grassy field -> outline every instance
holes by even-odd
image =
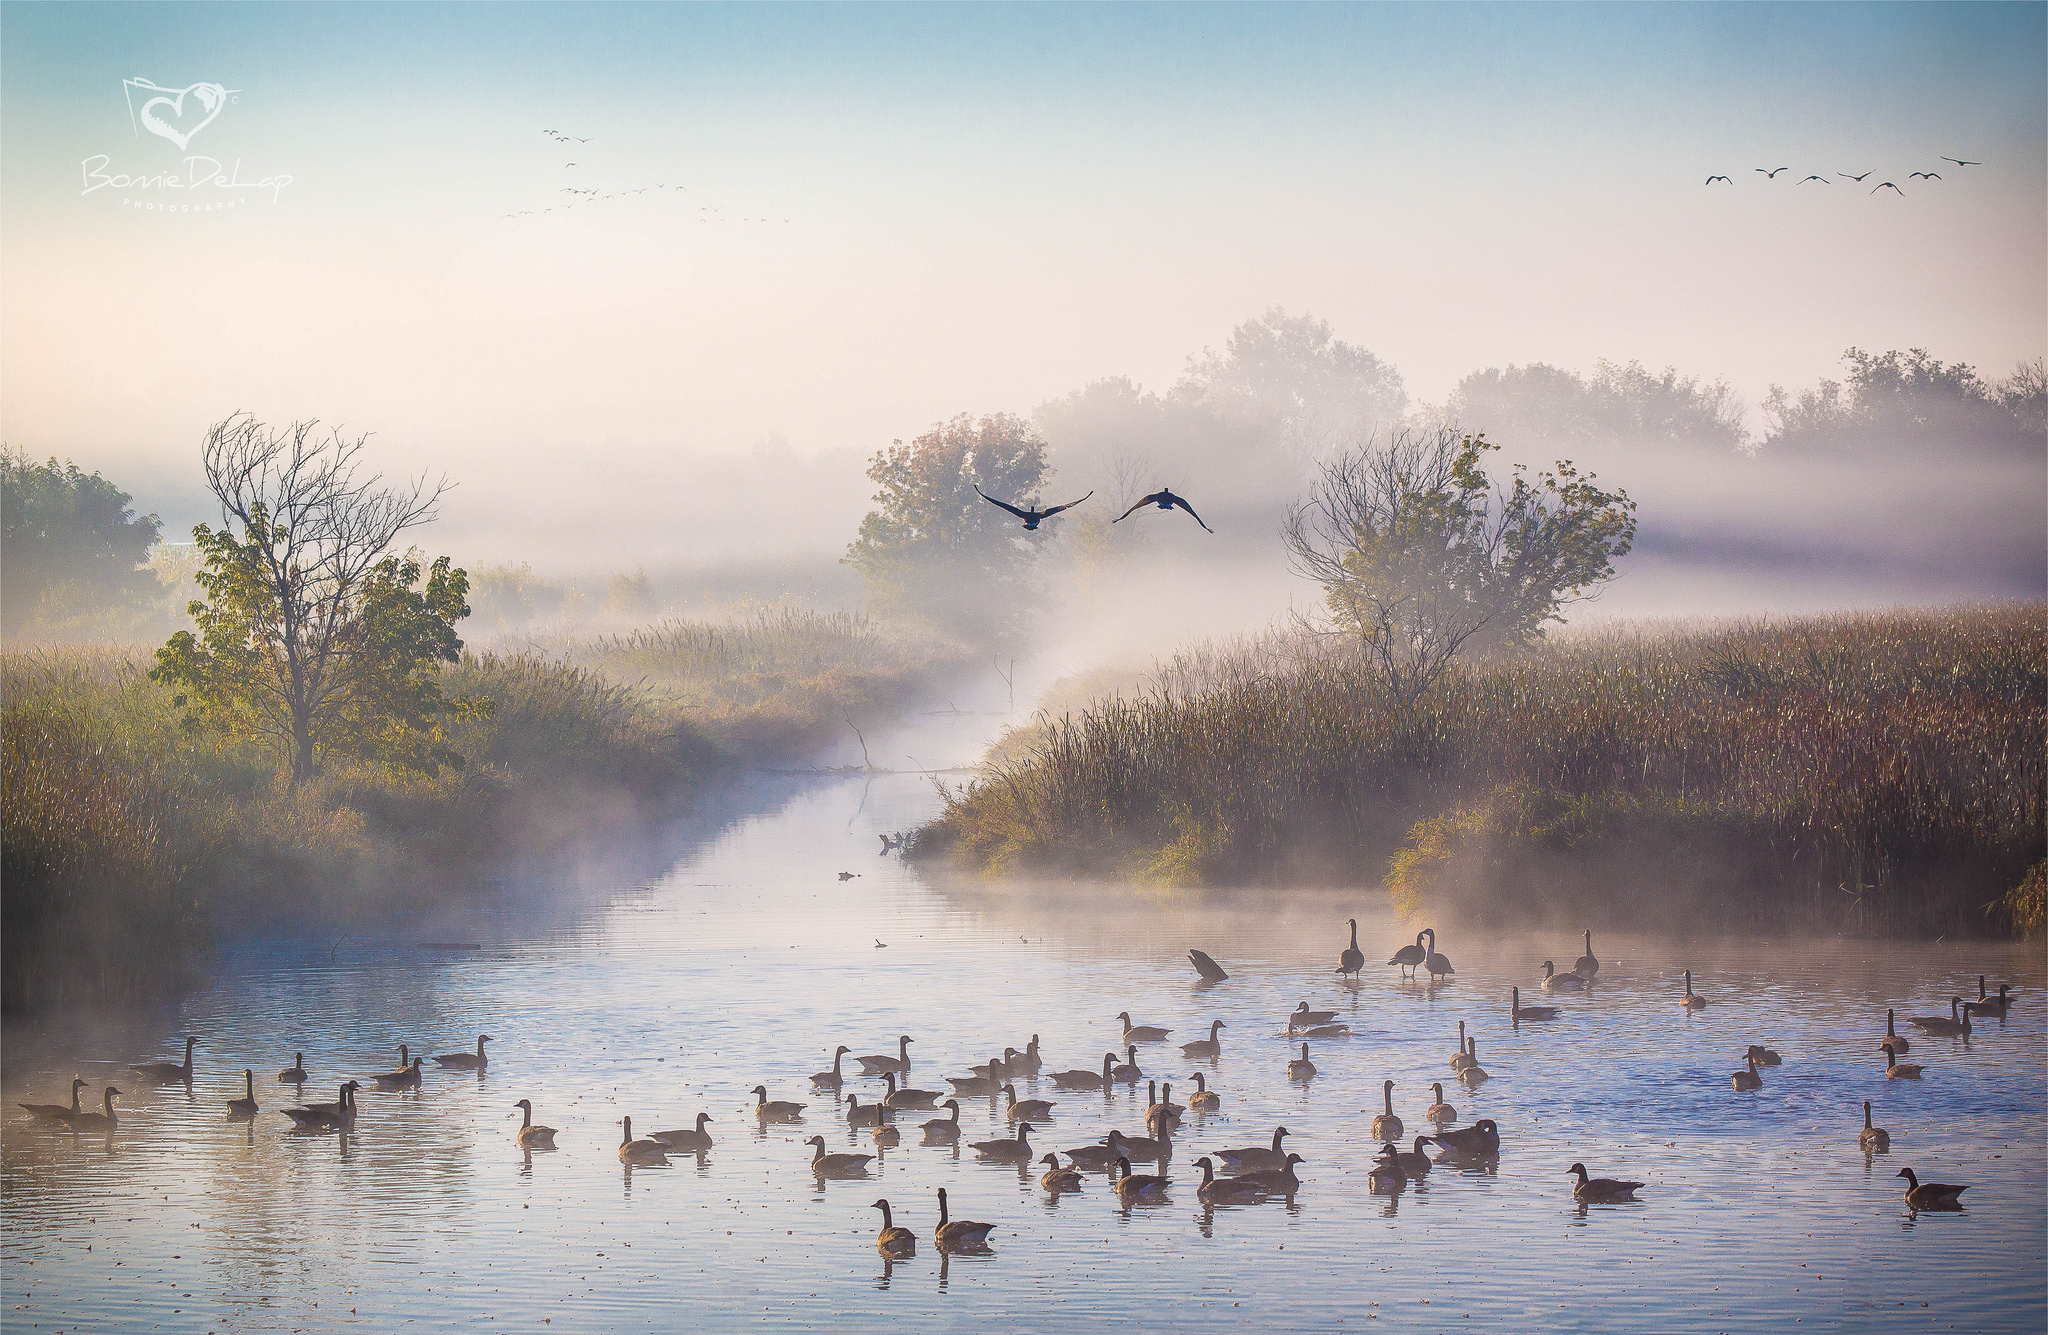
[[[449,699],[488,702],[451,723],[449,743],[466,763],[430,776],[369,764],[336,764],[294,795],[285,793],[274,754],[184,732],[166,690],[149,681],[147,648],[50,648],[0,654],[0,978],[8,1011],[84,1003],[126,1004],[182,987],[226,923],[238,931],[357,923],[480,891],[495,877],[556,863],[600,845],[617,846],[686,807],[703,786],[746,764],[789,762],[846,733],[845,716],[874,717],[958,666],[941,646],[896,639],[863,618],[776,610],[723,625],[671,622],[642,633],[543,653],[469,654],[442,674]]]
[[[944,853],[988,874],[1052,870],[1190,884],[1315,880],[1386,885],[1401,909],[1505,922],[1561,917],[1636,924],[1779,923],[1894,934],[2008,933],[2039,925],[2048,680],[2048,616],[2040,605],[1820,618],[1642,633],[1579,633],[1510,660],[1460,668],[1405,721],[1367,670],[1338,647],[1277,637],[1183,655],[1144,688],[1042,724],[954,799],[919,841],[920,856]]]

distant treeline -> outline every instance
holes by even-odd
[[[623,846],[689,807],[708,783],[746,763],[790,763],[846,738],[846,718],[891,713],[962,666],[956,647],[903,640],[862,617],[775,610],[721,626],[673,622],[612,641],[558,646],[551,654],[467,654],[440,673],[440,690],[452,702],[443,742],[463,763],[427,772],[339,757],[291,793],[274,750],[183,727],[170,690],[148,679],[147,648],[45,649],[0,654],[0,977],[7,1011],[152,1000],[187,983],[218,935],[282,928],[298,934],[416,910],[481,892],[493,878],[548,871]]]
[[[1404,912],[1507,923],[1551,918],[1656,926],[1812,926],[1886,934],[1998,934],[2040,930],[2048,726],[2048,612],[2038,605],[1931,612],[1835,616],[1642,637],[1616,632],[1583,634],[1498,661],[1460,666],[1406,717],[1376,675],[1343,649],[1283,638],[1181,659],[1143,690],[1052,721],[1006,749],[1012,758],[956,795],[916,842],[919,857],[949,855],[986,874],[1057,872],[1191,884],[1264,884],[1299,878],[1386,885]]]

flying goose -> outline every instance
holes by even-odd
[[[1887,1035],[1879,1044],[1891,1052],[1902,1054],[1910,1051],[1910,1044],[1908,1040],[1896,1034],[1895,1027],[1895,1009],[1887,1008]]]
[[[1701,1009],[1708,1005],[1705,999],[1693,991],[1691,970],[1687,969],[1684,974],[1685,979],[1684,992],[1681,999],[1681,1007],[1689,1011]]]
[[[1925,1184],[1920,1183],[1913,1169],[1903,1168],[1894,1176],[1907,1178],[1909,1185],[1904,1197],[1907,1204],[1912,1209],[1960,1209],[1960,1195],[1970,1187],[1963,1185],[1954,1185],[1930,1182]]]
[[[185,1057],[182,1065],[165,1062],[148,1063],[130,1066],[141,1080],[157,1084],[180,1083],[190,1084],[193,1076],[193,1050],[196,1045],[196,1037],[188,1036],[185,1042]]]
[[[488,1034],[478,1036],[475,1053],[461,1052],[435,1055],[433,1059],[443,1068],[479,1070],[487,1069],[488,1061],[484,1047],[487,1042],[494,1041]]]
[[[74,1130],[85,1131],[104,1131],[111,1132],[116,1129],[117,1120],[112,1103],[117,1096],[124,1097],[123,1091],[110,1085],[103,1092],[103,1112],[82,1111],[69,1119]]]
[[[1566,1171],[1579,1179],[1573,1190],[1573,1198],[1580,1203],[1611,1203],[1635,1200],[1634,1192],[1646,1184],[1638,1181],[1604,1178],[1590,1178],[1583,1163],[1575,1163]]]
[[[1355,978],[1362,968],[1365,961],[1357,939],[1357,922],[1354,918],[1347,920],[1350,931],[1349,943],[1340,954],[1339,966],[1335,972]]]
[[[227,1101],[228,1119],[239,1121],[253,1119],[260,1110],[253,1094],[253,1070],[245,1068],[245,1092],[242,1098]]]
[[[1092,496],[1092,490],[1077,501],[1051,507],[1042,510],[1035,508],[1024,509],[989,496],[976,485],[975,490],[983,499],[1022,520],[1024,531],[1036,531],[1043,520],[1076,506]]]
[[[1163,488],[1159,491],[1142,497],[1112,523],[1119,522],[1149,504],[1155,504],[1159,510],[1169,511],[1177,506],[1187,512],[1208,532],[1214,533],[1188,503],[1185,499],[1176,495],[1168,488]]]
[[[864,1076],[876,1076],[891,1072],[905,1073],[910,1065],[907,1048],[914,1040],[903,1034],[899,1039],[899,1056],[879,1055],[857,1056],[856,1060],[861,1064]]]
[[[886,1199],[879,1199],[870,1206],[882,1211],[882,1226],[877,1236],[877,1249],[886,1256],[893,1258],[914,1256],[916,1237],[910,1229],[893,1225],[890,1204]]]
[[[279,1072],[277,1078],[279,1083],[296,1084],[302,1084],[306,1082],[308,1074],[304,1067],[302,1052],[295,1052],[295,1062],[293,1066]]]
[[[821,1135],[817,1135],[804,1142],[816,1147],[810,1165],[814,1174],[821,1177],[862,1176],[867,1172],[866,1166],[875,1156],[864,1154],[838,1153],[827,1153],[825,1138]]]
[[[1925,1068],[1920,1064],[1899,1063],[1890,1050],[1881,1048],[1886,1061],[1886,1073],[1888,1079],[1920,1079]]]
[[[1282,1147],[1283,1138],[1291,1134],[1285,1126],[1278,1126],[1273,1134],[1270,1146],[1255,1146],[1219,1151],[1215,1156],[1235,1171],[1260,1170],[1280,1167],[1287,1159]]]
[[[1199,1111],[1214,1111],[1220,1107],[1220,1096],[1214,1092],[1206,1090],[1205,1075],[1197,1070],[1192,1077],[1197,1086],[1196,1093],[1189,1096],[1188,1105]]]
[[[960,1135],[960,1106],[957,1099],[947,1099],[942,1106],[949,1110],[949,1117],[929,1120],[920,1126],[925,1144],[946,1144],[957,1143]]]
[[[844,1045],[839,1045],[834,1052],[831,1070],[816,1073],[810,1077],[813,1087],[819,1089],[840,1089],[843,1085],[842,1061],[844,1056],[850,1054],[851,1049]]]
[[[1053,1074],[1049,1077],[1055,1088],[1070,1090],[1092,1090],[1105,1089],[1112,1083],[1111,1075],[1117,1059],[1114,1053],[1105,1053],[1100,1071],[1073,1070]]]
[[[1014,1084],[1005,1084],[1004,1091],[1007,1101],[1006,1119],[1013,1122],[1021,1120],[1044,1121],[1052,1116],[1053,1101],[1035,1099],[1021,1100],[1017,1098]]]
[[[1798,183],[1805,183],[1809,181],[1817,181],[1821,183],[1831,183],[1826,177],[1815,174],[1801,179]]]
[[[69,1106],[23,1103],[17,1104],[39,1120],[54,1122],[65,1122],[74,1120],[80,1114],[79,1090],[90,1083],[84,1079],[75,1077],[71,1083],[71,1101]]]
[[[1872,1123],[1872,1103],[1868,1100],[1863,1101],[1864,1125],[1859,1137],[1859,1147],[1869,1152],[1883,1152],[1889,1149],[1890,1138],[1887,1129],[1875,1127]]]
[[[1218,1032],[1223,1027],[1227,1027],[1227,1023],[1219,1019],[1212,1020],[1209,1039],[1198,1040],[1182,1045],[1182,1052],[1186,1058],[1213,1058],[1220,1055],[1220,1044]]]
[[[1171,1031],[1167,1029],[1153,1026],[1138,1026],[1133,1024],[1129,1011],[1117,1012],[1117,1017],[1123,1024],[1123,1040],[1128,1045],[1142,1042],[1163,1041]]]
[[[1423,963],[1427,954],[1423,946],[1426,933],[1418,931],[1414,944],[1402,946],[1386,963],[1396,965],[1412,974],[1412,970]]]
[[[551,1150],[556,1148],[554,1142],[555,1128],[534,1124],[532,1118],[532,1103],[530,1099],[521,1099],[512,1106],[522,1109],[522,1126],[516,1134],[516,1141],[521,1148],[528,1150],[538,1149]]]
[[[1015,1136],[980,1142],[974,1142],[971,1146],[980,1157],[995,1162],[1027,1164],[1035,1157],[1028,1142],[1028,1136],[1032,1128],[1030,1122],[1018,1122]]]
[[[1763,1084],[1761,1077],[1757,1070],[1757,1062],[1754,1054],[1747,1057],[1747,1069],[1735,1072],[1731,1078],[1732,1087],[1738,1091],[1753,1091],[1761,1088]]]
[[[1553,992],[1582,989],[1586,980],[1575,972],[1557,973],[1553,961],[1545,960],[1541,966],[1544,972],[1540,985],[1547,992]]]
[[[1163,1195],[1169,1183],[1169,1179],[1161,1175],[1138,1175],[1133,1173],[1131,1162],[1128,1158],[1119,1158],[1116,1165],[1121,1171],[1121,1176],[1112,1175],[1114,1188],[1120,1200],[1127,1205],[1139,1199]]]
[[[1957,159],[1943,155],[1939,155],[1944,160],[1955,164],[1961,167],[1966,167],[1972,165],[1982,165],[1983,162]]]
[[[1755,170],[1766,175],[1768,179],[1774,179],[1777,174],[1789,170],[1789,167],[1782,167],[1775,169],[1765,169],[1760,167]]]
[[[1585,953],[1575,961],[1573,972],[1590,982],[1600,969],[1600,963],[1594,955],[1590,937],[1590,930],[1586,930],[1584,934],[1585,946]]]
[[[995,1229],[996,1225],[965,1220],[950,1220],[947,1193],[943,1187],[938,1192],[939,1222],[934,1231],[935,1240],[942,1250],[985,1250],[987,1236]]]
[[[1425,1110],[1425,1119],[1440,1126],[1444,1123],[1455,1122],[1458,1118],[1457,1109],[1444,1101],[1442,1084],[1433,1082],[1431,1086],[1436,1101]]]
[[[1860,184],[1864,180],[1873,172],[1867,171],[1859,175],[1853,175],[1841,173],[1836,174],[1843,179],[1848,179]]]
[[[768,1101],[766,1086],[758,1085],[751,1090],[758,1097],[754,1110],[759,1121],[766,1122],[790,1122],[800,1119],[802,1112],[807,1105],[783,1101]]]
[[[1705,184],[1709,186],[1717,181],[1732,184],[1730,178],[1724,175],[1713,175],[1706,179]]]
[[[1514,985],[1511,989],[1511,1021],[1518,1022],[1525,1020],[1534,1021],[1548,1021],[1556,1019],[1560,1013],[1556,1007],[1536,1006],[1525,1007],[1519,1002],[1519,987]]]
[[[1249,1200],[1265,1194],[1257,1183],[1248,1182],[1242,1178],[1216,1178],[1212,1160],[1205,1156],[1196,1160],[1194,1165],[1202,1170],[1203,1180],[1197,1190],[1197,1198],[1206,1204],[1232,1203]]]
[[[1289,1080],[1304,1081],[1312,1078],[1317,1074],[1317,1069],[1309,1057],[1309,1046],[1305,1041],[1301,1046],[1301,1057],[1288,1063],[1287,1072]]]
[[[1400,1118],[1393,1113],[1391,1095],[1395,1082],[1388,1078],[1383,1082],[1384,1112],[1374,1117],[1369,1132],[1371,1138],[1387,1141],[1400,1139],[1405,1129]]]
[[[666,1148],[659,1142],[649,1139],[634,1139],[632,1131],[630,1116],[622,1118],[622,1140],[618,1146],[617,1155],[622,1163],[638,1165],[667,1165]]]
[[[1441,981],[1443,976],[1456,973],[1448,957],[1438,952],[1436,932],[1434,928],[1427,928],[1428,943],[1423,968],[1432,975],[1432,981]]]
[[[647,1138],[661,1143],[671,1150],[694,1152],[709,1150],[713,1144],[713,1140],[703,1126],[712,1119],[710,1114],[699,1111],[693,1129],[677,1129],[650,1133]]]
[[[1903,195],[1903,191],[1892,182],[1887,181],[1872,189],[1869,193],[1873,195],[1884,189],[1890,188],[1896,193]]]
[[[1942,179],[1938,173],[1928,172],[1914,172],[1908,179],[1923,179],[1938,180]]]

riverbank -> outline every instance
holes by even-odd
[[[1889,935],[2005,935],[2040,929],[2048,670],[2048,612],[2028,605],[1820,617],[1649,634],[1620,630],[1574,634],[1511,660],[1462,667],[1405,718],[1362,664],[1339,648],[1274,638],[1184,656],[1141,686],[1007,740],[994,763],[919,834],[918,857],[946,856],[985,876],[1048,872],[1186,885],[1263,884],[1302,879],[1386,887],[1403,914],[1496,923],[1568,920],[1650,927],[1805,927]]]
[[[962,670],[963,650],[898,634],[863,617],[776,610],[718,625],[668,622],[631,639],[551,647],[548,652],[470,653],[443,673],[444,696],[463,705],[445,719],[446,743],[465,763],[427,775],[356,762],[336,764],[294,794],[283,791],[272,754],[185,732],[165,690],[149,680],[147,647],[31,649],[0,654],[0,865],[4,1001],[8,1013],[55,1006],[131,1004],[189,986],[212,941],[226,933],[353,924],[487,891],[496,881],[554,874],[595,850],[614,858],[748,766],[796,762],[845,737],[847,717],[881,720]]]

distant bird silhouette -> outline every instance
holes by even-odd
[[[1832,183],[1824,177],[1819,175],[1810,175],[1797,183],[1804,183],[1808,181],[1818,181],[1822,183]]]
[[[1903,191],[1892,182],[1885,182],[1876,187],[1869,193],[1874,194],[1884,189],[1889,188],[1903,195]]]
[[[1842,173],[1836,174],[1843,179],[1848,179],[1860,183],[1870,175],[1873,171],[1867,171],[1859,175],[1854,175]]]
[[[1076,506],[1092,496],[1092,491],[1077,501],[1043,509],[1023,509],[989,496],[976,487],[977,494],[990,503],[1023,520],[1023,528],[1027,531],[1037,531],[1041,521]]]
[[[1951,162],[1959,166],[1959,167],[1973,165],[1983,165],[1981,161],[1962,160],[1942,155],[1943,160]]]
[[[1730,178],[1724,175],[1713,175],[1706,179],[1705,185],[1710,185],[1716,181],[1732,184]]]
[[[1775,169],[1765,169],[1761,168],[1753,169],[1766,175],[1768,179],[1774,179],[1776,175],[1790,169],[1787,167],[1782,167]]]
[[[1942,179],[1939,174],[1928,172],[1914,172],[1909,179],[1930,179],[1937,180]]]
[[[1184,498],[1179,497],[1165,487],[1159,491],[1142,497],[1112,523],[1119,522],[1149,504],[1155,505],[1162,510],[1171,510],[1177,506],[1187,512],[1208,532],[1213,534],[1214,530],[1210,529]]]

